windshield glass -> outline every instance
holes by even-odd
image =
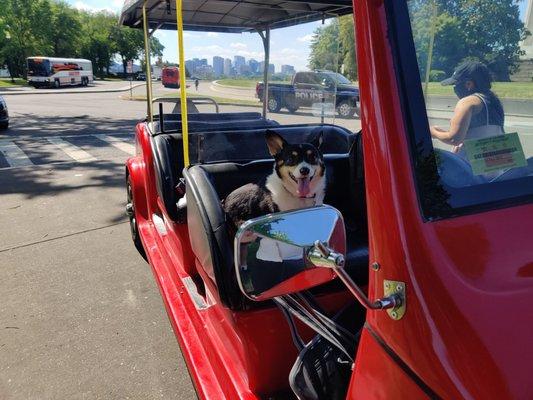
[[[186,32],[185,41],[185,67],[188,98],[189,153],[191,163],[203,163],[219,161],[245,161],[271,158],[265,139],[265,130],[293,124],[295,129],[287,131],[286,141],[294,143],[304,142],[320,131],[320,127],[335,125],[345,128],[347,133],[356,132],[360,129],[358,91],[337,93],[338,82],[349,83],[358,79],[355,63],[347,54],[354,54],[353,29],[353,14],[339,18],[331,18],[324,23],[312,22],[290,27],[272,30],[270,34],[270,53],[267,67],[268,75],[268,90],[264,82],[265,54],[261,36],[255,32],[239,34]],[[155,96],[170,101],[169,97],[179,98],[179,80],[164,73],[162,81],[153,83]],[[165,130],[181,131],[180,120],[180,110],[175,103],[164,103]],[[343,143],[330,143],[325,150],[331,153],[348,153],[350,146],[348,140]],[[343,29],[352,33],[346,37],[349,48],[340,46]],[[157,100],[153,114],[159,114]],[[169,61],[164,67],[178,66]],[[263,106],[266,110],[266,118],[263,117]],[[161,126],[156,116],[156,125]],[[326,77],[331,83],[323,81]]]
[[[343,84],[348,85],[353,83],[348,79],[339,73],[329,72],[324,73],[329,77],[335,81],[339,84]]]
[[[432,0],[414,0],[407,2],[412,33],[409,44],[401,44],[400,57],[404,57],[402,74],[407,83],[407,97],[412,105],[424,104],[426,109],[412,107],[411,115],[413,128],[410,132],[420,197],[425,215],[428,219],[438,218],[531,200],[533,191],[533,41],[527,30],[533,30],[533,18],[530,2],[498,2],[486,7],[484,2]],[[407,68],[414,44],[417,68]]]
[[[50,62],[46,59],[27,59],[28,67],[28,76],[41,76],[45,77],[50,76],[51,72]]]

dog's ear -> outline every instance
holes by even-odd
[[[323,143],[323,131],[320,131],[312,140],[310,143],[314,146],[315,146],[319,151]]]
[[[274,156],[281,152],[282,148],[286,146],[288,144],[284,138],[282,136],[275,132],[271,130],[267,130],[265,136],[268,148],[271,155]]]

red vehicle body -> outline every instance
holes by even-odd
[[[362,0],[352,3],[355,21],[362,122],[365,139],[363,147],[368,228],[369,265],[368,298],[382,298],[384,279],[404,282],[406,286],[407,310],[402,320],[393,320],[384,311],[368,310],[354,365],[347,399],[533,399],[530,367],[533,357],[533,309],[530,304],[533,281],[533,261],[531,239],[533,228],[533,204],[525,204],[428,222],[421,214],[406,132],[409,128],[405,110],[400,67],[395,61],[390,14],[397,11],[389,1]],[[137,154],[126,162],[126,175],[134,205],[134,240],[145,253],[155,276],[170,319],[200,398],[213,399],[248,399],[272,397],[287,390],[287,376],[296,354],[286,322],[275,306],[235,311],[221,300],[216,286],[206,273],[201,260],[191,247],[190,227],[170,216],[158,192],[154,159],[154,142],[147,123],[140,123],[136,129]],[[321,295],[319,301],[330,311],[337,310],[352,298],[347,291],[334,291]]]
[[[162,83],[164,87],[175,88],[179,88],[180,84],[179,77],[179,71],[178,67],[164,67],[162,70]]]

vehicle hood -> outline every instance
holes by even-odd
[[[359,89],[357,86],[353,85],[343,84],[339,84],[337,87],[337,91],[352,92],[356,94],[357,95],[359,95]]]

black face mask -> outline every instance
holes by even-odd
[[[466,88],[464,83],[459,83],[454,86],[454,91],[460,100],[461,99],[471,94],[471,91],[467,88]]]

